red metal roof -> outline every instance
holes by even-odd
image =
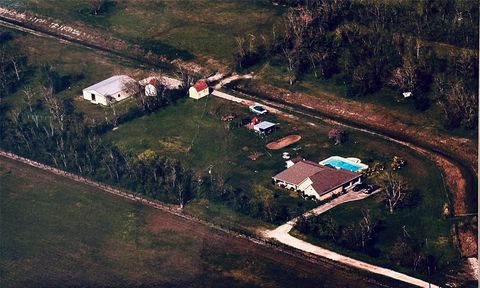
[[[160,85],[160,81],[159,83],[158,79],[154,78],[151,78],[149,82],[149,84],[154,85],[152,86],[158,87]]]
[[[198,82],[193,86],[196,90],[198,92],[208,88],[208,86],[205,81],[202,81]]]

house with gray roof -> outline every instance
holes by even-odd
[[[299,191],[304,193],[304,195],[312,196],[321,201],[331,198],[335,195],[343,193],[355,185],[361,183],[362,178],[362,174],[342,169],[337,169],[322,165],[306,160],[302,160],[297,162],[293,165],[272,177],[275,184],[288,189]]]
[[[93,85],[83,89],[83,98],[95,104],[100,104],[106,106],[111,103],[118,102],[127,98],[133,94],[125,88],[130,83],[134,83],[137,81],[132,78],[126,75],[116,75],[111,77]]]

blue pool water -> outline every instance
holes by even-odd
[[[358,165],[354,163],[348,163],[338,159],[331,158],[323,161],[322,162],[323,165],[329,165],[335,167],[333,168],[338,168],[351,171],[353,172],[357,172],[363,169],[365,167],[362,165]]]

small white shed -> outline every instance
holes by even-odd
[[[209,95],[209,88],[206,82],[202,81],[199,82],[194,85],[195,86],[190,87],[189,92],[189,97],[195,99],[200,99],[204,97]]]
[[[100,104],[106,106],[108,105],[107,96],[111,96],[117,102],[126,99],[132,95],[125,89],[125,85],[129,83],[136,82],[134,79],[126,75],[116,75],[109,78],[91,86],[83,89],[83,98],[95,104]]]
[[[276,124],[268,121],[264,121],[257,124],[253,127],[255,132],[261,134],[268,134],[275,130],[276,128]]]

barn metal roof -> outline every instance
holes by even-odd
[[[124,90],[124,84],[130,82],[134,82],[136,81],[132,78],[126,75],[116,75],[111,77],[93,85],[86,88],[83,90],[93,90],[103,95],[112,95]]]
[[[275,126],[275,124],[267,121],[262,121],[264,122],[261,122],[255,125],[254,128],[257,129],[263,130],[268,129]]]

